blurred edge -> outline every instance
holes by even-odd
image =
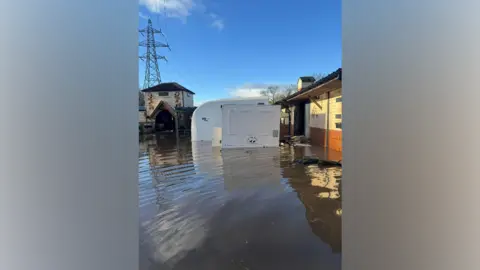
[[[138,58],[138,1],[120,0],[88,1],[25,1],[7,0],[0,3],[0,31],[1,35],[0,60],[0,150],[0,269],[20,270],[33,269],[45,270],[58,269],[101,269],[130,270],[138,268],[138,196],[137,188],[138,127]]]
[[[344,270],[414,270],[480,269],[478,254],[480,233],[479,198],[479,180],[480,96],[478,76],[480,72],[480,18],[478,14],[480,2],[473,0],[447,1],[372,1],[343,0],[342,4],[344,133],[342,266]]]

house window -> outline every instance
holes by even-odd
[[[337,99],[336,97],[336,102],[342,102],[342,97],[338,97]]]
[[[338,129],[342,129],[342,123],[335,123],[336,128]]]
[[[187,97],[190,97],[191,96],[188,92],[187,95]]]
[[[340,114],[336,114],[335,117],[337,119],[342,119],[342,115]]]
[[[158,96],[167,96],[170,94],[167,92],[158,92]]]

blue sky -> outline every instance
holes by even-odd
[[[144,27],[148,21],[144,18],[150,17],[155,28],[161,28],[167,37],[172,50],[159,49],[168,58],[169,63],[159,62],[162,82],[175,81],[183,85],[196,93],[195,102],[199,104],[208,100],[236,96],[255,96],[263,88],[271,84],[295,84],[299,76],[310,75],[314,73],[329,73],[341,67],[341,0],[335,0],[195,0],[139,0],[140,5],[139,14],[140,29]],[[143,85],[144,71],[144,63],[139,61],[139,85]]]

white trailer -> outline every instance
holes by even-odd
[[[222,105],[221,148],[245,148],[268,147],[279,147],[280,114],[281,108],[277,105],[258,105],[237,104],[233,105]]]
[[[191,133],[191,142],[212,141],[213,136],[214,128],[222,128],[222,114],[221,105],[239,105],[243,104],[258,105],[267,105],[269,100],[265,97],[257,97],[253,98],[237,98],[223,99],[211,101],[205,103],[199,106],[194,112],[192,116]]]

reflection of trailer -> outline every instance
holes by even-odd
[[[199,106],[194,112],[192,116],[191,130],[192,128],[191,139],[193,141],[212,141],[214,127],[221,128],[222,126],[222,112],[221,105],[234,105],[249,104],[253,105],[264,104],[268,104],[268,99],[265,97],[257,97],[255,98],[239,98],[223,99],[212,101],[207,102]]]
[[[278,191],[283,192],[283,186],[281,181],[282,177],[282,169],[280,165],[280,148],[257,148],[248,150],[242,149],[222,149],[221,154],[223,165],[223,176],[225,188],[228,191],[243,190],[249,189],[255,192],[260,188],[268,188],[270,192],[275,190]]]
[[[280,165],[280,148],[274,148],[236,149],[221,149],[217,147],[212,147],[210,142],[192,142],[192,158],[195,165],[196,175],[202,175],[204,179],[222,179],[223,181],[225,190],[232,192],[236,190],[251,190],[255,191],[259,188],[268,188],[271,190],[283,191],[283,186],[281,181],[282,175],[282,168]]]

